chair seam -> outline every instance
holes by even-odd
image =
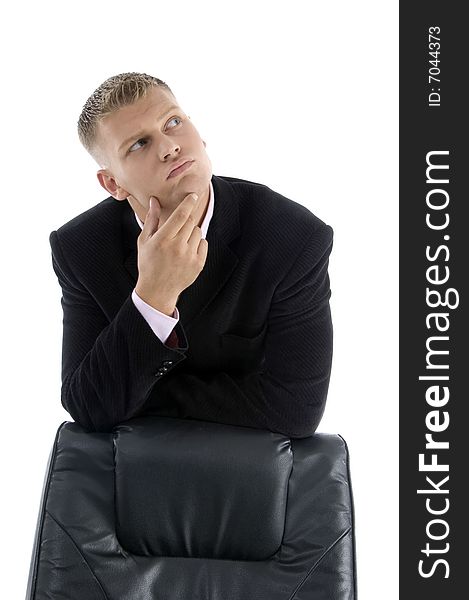
[[[284,541],[287,530],[286,521],[287,521],[288,509],[290,498],[290,484],[295,466],[295,459],[292,441],[291,438],[288,438],[290,451],[291,455],[291,466],[286,488],[285,511],[283,521],[283,529],[282,538],[279,547],[276,552],[271,555],[270,559],[273,559],[276,555],[280,563],[284,546]]]
[[[339,434],[339,436],[343,441],[346,453],[346,462],[348,482],[351,511],[352,540],[352,562],[353,572],[354,594],[354,598],[357,598],[357,575],[356,554],[355,523],[355,514],[353,493],[351,477],[350,464],[350,455],[347,443],[345,439]]]
[[[351,525],[329,546],[313,565],[309,570],[302,580],[293,591],[288,600],[294,600],[294,596],[297,594],[300,589],[322,561],[332,550],[352,529]]]
[[[61,430],[67,422],[63,422],[57,430],[51,452],[44,483],[44,492],[40,501],[39,515],[38,519],[37,538],[33,543],[33,562],[31,578],[30,598],[34,598],[36,594],[36,590],[40,556],[42,535],[44,524],[44,518],[47,511],[46,507],[49,495],[50,488],[50,484],[52,477],[54,464],[56,459],[58,446],[58,440]]]
[[[86,558],[81,550],[72,537],[61,523],[47,510],[45,511],[47,514],[65,534],[68,537],[88,568],[93,578],[99,587],[105,599],[106,600],[110,600],[102,585],[100,581],[94,572]]]

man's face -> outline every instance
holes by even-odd
[[[203,140],[189,118],[182,110],[172,95],[163,88],[153,87],[147,95],[133,104],[120,109],[102,119],[98,126],[97,141],[106,165],[96,173],[101,184],[116,200],[126,200],[130,194],[137,202],[137,207],[130,202],[141,218],[148,210],[150,196],[156,196],[164,208],[172,212],[188,193],[195,192],[201,197],[207,197],[212,173],[211,163],[206,152]],[[170,170],[183,160],[193,161],[189,168],[172,177],[168,177]]]

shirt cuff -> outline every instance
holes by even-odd
[[[132,293],[132,299],[137,309],[149,325],[154,333],[164,344],[179,320],[179,312],[176,306],[172,316],[169,316],[159,311],[145,302],[139,297],[134,289]]]

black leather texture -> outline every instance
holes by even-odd
[[[356,600],[356,591],[353,507],[346,442],[338,435],[316,434],[307,438],[292,439],[277,433],[250,428],[181,419],[148,417],[131,419],[108,433],[87,432],[79,424],[67,422],[60,425],[49,460],[33,549],[26,599],[116,600]]]
[[[266,560],[280,548],[284,530],[288,484],[293,462],[289,438],[266,431],[185,420],[171,419],[169,429],[167,419],[154,420],[150,429],[144,418],[140,424],[117,427],[114,438],[115,470],[116,532],[121,546],[134,554],[146,556],[177,556],[239,560]]]

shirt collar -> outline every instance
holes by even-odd
[[[209,201],[205,216],[203,221],[201,225],[202,234],[202,238],[205,239],[206,237],[210,221],[213,214],[214,206],[214,192],[212,183],[210,180],[209,191]],[[134,213],[135,217],[140,227],[143,228],[143,223],[135,212]]]

